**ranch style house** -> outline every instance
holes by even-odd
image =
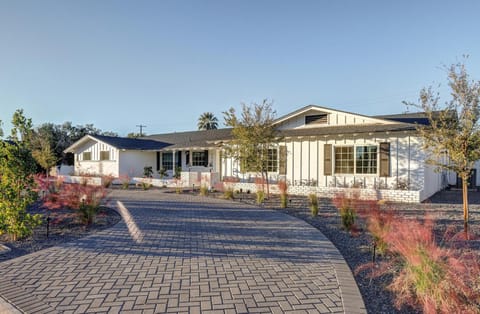
[[[362,198],[406,202],[421,202],[447,186],[457,184],[457,174],[436,170],[425,162],[427,156],[421,145],[421,139],[416,130],[416,124],[429,124],[423,113],[412,113],[378,116],[367,116],[313,105],[309,105],[277,119],[274,123],[282,138],[281,142],[269,151],[268,174],[275,193],[275,183],[282,179],[289,183],[288,194],[305,194],[316,193],[320,196],[332,197],[339,192],[357,191]],[[222,157],[222,146],[232,138],[231,129],[217,129],[152,135],[140,138],[129,138],[87,135],[69,147],[65,152],[73,153],[75,157],[74,171],[76,175],[128,177],[138,181],[144,180],[144,167],[152,167],[154,175],[149,180],[155,185],[175,185],[189,186],[228,187],[238,190],[256,192],[255,178],[259,174],[243,172],[237,160]],[[474,171],[470,185],[476,187],[478,172]],[[167,176],[160,178],[159,170],[166,169]],[[177,170],[180,176],[178,180],[171,179]]]

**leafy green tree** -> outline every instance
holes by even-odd
[[[462,181],[464,226],[464,231],[468,237],[469,206],[468,205],[468,182],[476,161],[480,159],[480,125],[479,121],[480,115],[479,109],[480,97],[480,82],[471,80],[468,75],[464,64],[459,63],[448,66],[448,84],[451,90],[451,99],[445,102],[444,106],[439,104],[440,100],[438,93],[434,93],[431,87],[422,89],[420,93],[420,104],[405,103],[409,105],[421,108],[426,114],[430,122],[430,126],[421,126],[417,128],[424,141],[425,150],[431,154],[427,161],[438,169],[444,169],[456,172]],[[448,156],[448,163],[441,158],[446,152]]]
[[[2,127],[3,123],[1,119],[0,122],[0,137],[3,137],[3,131]]]
[[[31,134],[31,119],[26,119],[23,115],[23,111],[19,110],[14,114],[12,123],[14,126],[12,130],[12,142],[0,142],[0,233],[8,233],[13,240],[15,240],[31,234],[34,227],[40,224],[40,215],[32,215],[27,213],[26,209],[36,198],[36,194],[33,189],[35,185],[34,179],[34,175],[36,171],[36,165],[26,140]],[[19,140],[19,135],[24,140]]]
[[[130,132],[132,133],[128,133],[127,136],[129,138],[137,138],[141,136],[146,136],[146,133],[142,133],[142,135],[139,134],[141,133]]]
[[[29,145],[32,138],[33,129],[32,131],[33,126],[31,118],[27,118],[25,117],[23,109],[17,109],[13,115],[12,122],[13,127],[12,127],[10,139],[14,141],[21,141]]]
[[[198,130],[206,130],[217,129],[218,127],[218,120],[213,113],[209,112],[205,112],[199,117],[197,127],[198,125]]]
[[[281,139],[274,125],[276,112],[272,108],[272,104],[265,100],[260,104],[253,103],[250,107],[242,103],[242,111],[239,117],[234,108],[230,108],[227,112],[224,112],[225,124],[227,126],[232,127],[233,140],[224,146],[225,157],[230,157],[240,162],[242,166],[243,170],[260,173],[262,178],[262,187],[267,183],[267,195],[269,195],[268,173],[269,149],[276,149],[278,143]]]

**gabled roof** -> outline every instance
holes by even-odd
[[[77,147],[90,140],[100,141],[114,147],[118,149],[133,150],[159,150],[171,144],[154,140],[147,139],[119,137],[106,136],[100,135],[86,135],[81,139],[73,144],[64,151],[67,152],[71,152]]]
[[[390,123],[391,121],[377,117],[373,116],[368,116],[356,113],[349,112],[320,106],[316,105],[308,105],[306,106],[301,108],[297,110],[283,116],[279,118],[274,121],[274,124],[278,124],[283,122],[294,117],[305,113],[311,110],[323,111],[324,112],[328,113],[332,113],[336,112],[350,115],[354,115],[365,119],[372,120],[378,123]]]
[[[231,133],[232,129],[230,128],[223,128],[225,129],[205,130],[198,131],[178,132],[172,133],[151,135],[143,138],[148,139],[165,142],[172,145],[165,148],[168,150],[175,150],[195,147],[200,148],[205,148],[214,147],[217,145],[215,143],[219,141],[231,139],[232,137]]]

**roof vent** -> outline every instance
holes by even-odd
[[[326,114],[309,115],[305,116],[305,123],[306,125],[311,124],[327,124],[328,122],[328,114],[324,113]]]

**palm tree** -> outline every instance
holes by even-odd
[[[218,125],[218,120],[214,115],[213,113],[209,112],[205,112],[199,117],[197,126],[199,130],[206,130],[217,129]]]

